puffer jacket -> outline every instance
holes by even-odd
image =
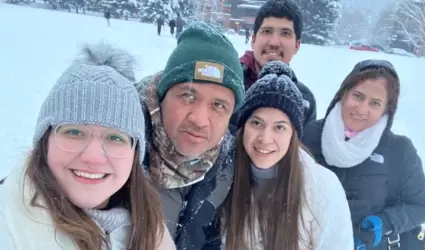
[[[369,249],[378,250],[387,250],[390,242],[394,241],[393,245],[401,244],[400,250],[416,250],[412,244],[423,244],[423,242],[417,242],[420,231],[420,225],[425,222],[425,178],[421,160],[415,148],[410,139],[404,136],[394,134],[391,130],[394,114],[389,114],[388,124],[377,146],[370,156],[361,163],[353,167],[343,168],[328,165],[323,155],[321,142],[325,119],[312,122],[305,127],[304,132],[303,142],[319,163],[336,174],[344,187],[350,208],[354,230],[358,230],[361,221],[367,216],[377,215],[382,218],[385,228],[391,228],[392,233],[384,237],[379,246]],[[327,115],[336,103],[335,97],[328,109]]]

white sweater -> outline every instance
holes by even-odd
[[[24,202],[28,205],[34,191],[32,185],[27,178],[24,191],[22,188],[24,168],[20,167],[12,172],[8,177],[3,185],[0,185],[0,249],[9,250],[79,250],[71,238],[65,234],[55,230],[50,214],[44,209],[36,207],[24,206]],[[131,233],[131,221],[129,212],[124,209],[116,208],[107,211],[91,210],[86,210],[86,212],[102,230],[107,231],[109,235],[108,239],[111,250],[126,250],[126,246]],[[175,250],[175,245],[166,227],[165,228],[164,236],[160,244],[156,250]]]
[[[344,190],[336,175],[329,170],[316,163],[313,158],[304,151],[300,149],[300,156],[303,163],[303,175],[305,182],[304,189],[305,187],[306,203],[301,211],[306,229],[301,228],[300,235],[301,240],[299,244],[301,250],[353,250],[354,248],[352,225],[350,211]],[[254,237],[253,248],[248,250],[263,250],[261,242],[260,230],[255,230]],[[250,245],[248,236],[245,241]],[[224,240],[223,245],[222,249],[224,249]],[[258,224],[258,220],[255,224]]]

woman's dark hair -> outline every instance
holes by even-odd
[[[304,180],[302,172],[302,164],[300,160],[299,151],[302,147],[295,129],[286,155],[277,163],[278,167],[277,176],[276,180],[271,180],[261,192],[259,190],[253,182],[250,169],[251,160],[244,147],[243,140],[244,129],[243,127],[237,132],[236,139],[236,161],[234,183],[231,191],[224,205],[223,218],[223,231],[226,235],[225,250],[238,250],[253,249],[248,242],[253,243],[254,237],[253,232],[259,230],[261,237],[264,250],[280,250],[285,249],[296,250],[300,250],[300,241],[309,241],[309,239],[301,239],[299,233],[304,226],[304,222],[301,212],[305,197],[303,189],[304,185]]]

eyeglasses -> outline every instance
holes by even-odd
[[[68,124],[64,125],[59,125],[54,128],[54,139],[56,144],[65,151],[70,152],[81,152],[85,150],[93,140],[95,133],[85,125],[77,124]],[[124,157],[130,153],[132,153],[135,147],[135,139],[124,133],[114,129],[106,129],[101,131],[100,136],[101,144],[103,149],[106,154],[112,157]]]

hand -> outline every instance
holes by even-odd
[[[364,246],[364,249],[367,249],[374,246],[375,238],[375,233],[371,231],[362,231],[358,230],[357,232],[354,232],[354,236],[356,244],[356,248],[362,245]]]
[[[359,228],[355,230],[354,234],[356,245],[356,247],[363,245],[365,249],[379,245],[382,239],[383,235],[383,220],[378,216],[366,216],[362,221]]]

